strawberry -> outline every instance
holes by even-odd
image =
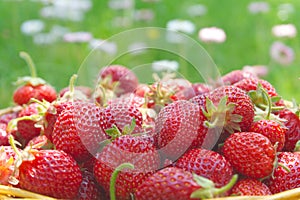
[[[191,173],[182,169],[174,167],[169,167],[162,169],[150,176],[140,185],[139,185],[135,194],[135,200],[167,200],[182,199],[186,200],[191,199],[201,199],[212,198],[215,196],[220,195],[230,189],[235,182],[238,176],[234,176],[228,185],[227,185],[222,188],[215,188],[213,182],[209,180]]]
[[[298,140],[300,140],[300,120],[299,116],[298,116],[290,110],[286,109],[282,109],[284,110],[279,111],[278,116],[286,121],[283,122],[285,127],[287,128],[285,135],[285,139],[286,139],[285,143],[284,150],[289,151],[293,151]]]
[[[234,86],[235,86],[247,92],[258,89],[258,84],[262,84],[261,85],[267,92],[270,97],[273,97],[278,96],[278,95],[275,88],[267,81],[259,78],[246,78],[234,84]]]
[[[71,156],[64,152],[59,150],[40,150],[36,151],[32,151],[33,158],[28,160],[23,160],[19,167],[19,187],[30,191],[42,194],[56,198],[65,199],[71,199],[75,198],[78,193],[80,185],[82,181],[82,175],[79,167],[75,160]]]
[[[232,196],[263,196],[270,195],[272,194],[269,188],[263,183],[256,179],[246,178],[245,179],[239,180],[233,187],[230,192]]]
[[[150,175],[159,168],[160,164],[159,154],[152,143],[148,139],[143,136],[137,136],[125,135],[117,138],[109,144],[105,146],[101,152],[97,154],[97,159],[94,166],[94,175],[99,185],[103,187],[106,192],[109,193],[110,183],[110,179],[114,170],[120,165],[124,163],[130,163],[134,165],[134,169],[125,169],[120,172],[116,180],[115,186],[117,199],[130,199],[130,193],[134,193],[136,189],[142,182],[146,177]]]
[[[270,178],[266,180],[266,184],[270,189],[273,194],[288,190],[289,190],[300,187],[300,155],[299,153],[287,152],[280,152],[278,156],[278,163],[280,164],[275,170],[273,174]]]
[[[161,109],[155,122],[155,134],[154,136],[156,145],[163,155],[171,160],[175,160],[185,153],[188,149],[192,148],[199,147],[203,141],[205,136],[202,132],[199,135],[198,133],[199,124],[204,122],[200,119],[200,109],[198,105],[184,100],[180,100],[171,103]]]
[[[4,146],[9,145],[8,136],[9,135],[6,130],[7,126],[6,124],[2,123],[0,123],[0,146]]]
[[[241,70],[236,70],[232,71],[222,76],[222,82],[226,85],[232,85],[244,79],[249,78],[256,78],[256,76],[252,73]]]
[[[14,170],[15,169],[14,162],[16,158],[16,155],[14,151],[11,146],[0,146],[0,175],[1,173],[0,180],[0,184],[3,185],[9,185],[13,183],[11,182],[13,179],[9,178],[13,176]]]
[[[82,173],[82,181],[80,186],[79,191],[75,199],[76,200],[105,200],[104,195],[102,190],[98,185],[92,173],[86,170],[85,169]]]
[[[209,93],[212,89],[213,88],[209,85],[202,83],[193,83],[192,85],[193,91],[194,89],[195,96],[201,95],[202,94]]]
[[[126,93],[132,93],[137,88],[138,84],[138,80],[135,74],[127,68],[121,65],[111,65],[102,69],[99,76],[101,80],[100,84],[101,84],[103,88],[114,90],[118,97],[119,96]]]
[[[127,103],[125,102],[129,100],[118,100],[116,101],[111,101],[108,106],[101,110],[100,117],[100,125],[103,131],[113,128],[113,126],[115,126],[122,132],[127,132],[123,134],[129,134],[128,130],[131,133],[142,133],[143,131],[143,118],[142,114],[139,109],[133,102]],[[134,118],[135,122],[135,125],[133,130],[129,130],[129,128]]]
[[[183,169],[190,172],[195,173],[200,176],[207,178],[214,182],[216,187],[220,187],[224,186],[229,182],[232,177],[233,173],[233,169],[230,163],[221,155],[216,152],[204,149],[199,148],[193,149],[187,152],[177,160],[175,166]]]
[[[11,132],[15,127],[16,125],[17,131],[17,135],[16,135],[19,141],[22,141],[23,145],[27,145],[28,141],[37,136],[40,135],[41,131],[41,127],[38,126],[38,122],[40,121],[41,117],[39,114],[39,104],[35,103],[31,103],[31,104],[25,106],[19,113],[18,118],[12,120],[8,125],[8,132]]]
[[[58,117],[55,123],[52,135],[53,143],[58,150],[63,150],[73,156],[78,162],[82,162],[89,159],[99,148],[100,142],[104,141],[107,137],[100,127],[99,121],[100,119],[99,114],[101,109],[93,103],[86,102],[80,101],[75,101],[67,106]]]
[[[209,105],[206,106],[207,112],[209,112],[205,115],[213,119],[213,115],[216,114],[216,119],[219,119],[221,123],[220,125],[222,126],[224,125],[225,130],[231,133],[235,131],[247,131],[250,127],[255,115],[254,110],[254,106],[249,96],[242,90],[234,86],[223,86],[213,90],[209,95],[209,98],[214,105],[219,105],[217,106],[221,108],[216,111],[210,111]],[[222,105],[224,100],[226,100],[226,105]]]
[[[55,101],[56,97],[56,92],[54,88],[48,84],[43,79],[36,77],[36,73],[34,65],[30,57],[27,53],[21,51],[20,56],[26,61],[30,68],[32,77],[25,77],[21,78],[16,82],[20,84],[22,83],[23,85],[16,89],[13,95],[13,99],[15,103],[21,105],[29,103],[30,99],[34,98],[41,101],[41,100],[45,100],[49,102]]]
[[[246,176],[253,178],[263,178],[268,176],[272,173],[273,169],[273,165],[275,160],[275,151],[274,147],[268,138],[261,134],[253,132],[236,132],[228,137],[225,142],[222,150],[225,157],[232,165],[236,171]]]
[[[253,123],[250,128],[249,131],[252,132],[260,133],[267,137],[271,142],[274,146],[277,142],[277,151],[281,151],[283,149],[285,142],[285,134],[287,129],[282,126],[277,122],[273,120],[262,119]]]

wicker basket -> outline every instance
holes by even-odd
[[[239,196],[231,197],[215,198],[212,200],[300,200],[300,188],[296,188],[296,189],[291,190],[272,195],[268,196]],[[25,199],[31,200],[35,199],[50,200],[55,200],[54,198],[48,197],[30,192],[22,190],[18,188],[13,188],[6,186],[4,186],[0,185],[0,199],[17,199],[8,196],[12,191],[13,190],[15,197],[20,197],[24,200]]]

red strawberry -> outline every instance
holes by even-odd
[[[253,123],[250,128],[249,131],[252,132],[260,133],[267,137],[271,142],[274,146],[277,142],[278,144],[276,151],[280,151],[282,150],[285,143],[285,134],[287,129],[283,127],[277,122],[273,120],[269,120],[263,119]]]
[[[233,177],[229,184],[222,188],[215,188],[213,182],[209,180],[191,173],[182,169],[174,167],[168,167],[163,169],[162,169],[150,176],[140,185],[139,185],[135,194],[135,200],[171,200],[180,199],[184,200],[195,199],[205,199],[212,198],[217,195],[220,195],[230,189],[237,179],[237,175]]]
[[[300,140],[300,118],[296,114],[291,111],[287,109],[286,109],[279,111],[279,117],[285,120],[287,120],[283,122],[287,130],[285,134],[285,139],[286,139],[285,143],[284,150],[289,151],[293,151],[298,140]]]
[[[35,103],[28,104],[24,109],[19,112],[18,118],[17,118],[12,121],[16,120],[17,124],[17,131],[20,137],[16,137],[19,138],[19,141],[24,141],[24,145],[26,145],[28,141],[37,136],[41,134],[41,128],[37,126],[39,124],[36,122],[40,121],[41,117],[39,114],[39,109],[38,111],[39,104]],[[15,122],[12,122],[12,126],[13,124]],[[11,129],[9,124],[9,129]]]
[[[82,175],[79,167],[74,159],[69,155],[62,151],[58,150],[41,150],[32,152],[34,158],[29,160],[23,160],[19,168],[19,186],[24,189],[34,192],[57,198],[64,199],[71,199],[75,198],[79,190],[80,185],[82,181]]]
[[[160,164],[159,154],[158,153],[154,146],[147,137],[139,136],[124,135],[117,138],[111,143],[104,147],[102,152],[98,153],[94,168],[94,175],[99,185],[103,187],[106,192],[109,193],[110,183],[110,179],[114,170],[119,166],[124,163],[130,163],[134,165],[134,169],[126,169],[120,172],[117,178],[115,186],[117,199],[130,199],[130,193],[134,193],[136,189],[142,182],[146,177],[150,175],[159,168]]]
[[[217,119],[220,116],[222,126],[224,122],[224,129],[231,133],[235,131],[247,131],[250,127],[255,115],[254,110],[254,106],[249,96],[242,90],[234,86],[224,86],[214,89],[209,95],[209,99],[216,105],[221,105],[221,110],[217,110],[216,115]],[[227,97],[226,106],[222,106],[222,101],[224,100],[224,96]],[[210,114],[210,110],[206,107],[208,114]],[[223,120],[221,119],[223,116],[225,117]],[[212,113],[211,117],[215,113]],[[225,111],[224,108],[222,108],[225,107]]]
[[[222,80],[224,84],[228,85],[232,85],[244,79],[252,77],[250,78],[255,78],[257,77],[253,74],[252,73],[241,70],[235,70],[233,71],[232,71],[228,73],[223,76],[222,75]]]
[[[236,171],[246,176],[253,178],[263,178],[270,175],[273,170],[273,165],[275,158],[275,150],[272,144],[268,138],[261,134],[252,132],[236,132],[228,137],[225,142],[222,150],[224,155],[228,161],[232,164]]]
[[[27,53],[21,51],[20,56],[26,61],[30,68],[32,77],[24,77],[19,79],[18,82],[23,84],[23,85],[16,89],[16,90],[13,95],[13,99],[15,103],[21,105],[29,103],[30,99],[34,98],[41,101],[44,100],[51,102],[55,100],[56,98],[56,92],[54,88],[48,84],[43,79],[36,77],[36,73],[34,65],[30,57]]]
[[[76,200],[104,200],[105,198],[105,196],[102,190],[97,183],[92,173],[86,170],[85,170],[81,173],[83,174],[82,181],[80,186],[79,191],[75,199]]]
[[[270,97],[278,96],[278,95],[275,88],[267,81],[259,78],[246,78],[234,84],[234,86],[235,86],[247,92],[248,92],[252,90],[257,90],[258,88],[258,84],[262,84],[261,85],[267,92]]]
[[[281,166],[279,165],[275,170],[273,174],[270,178],[266,180],[266,184],[270,189],[273,194],[288,190],[289,190],[300,187],[300,155],[299,153],[285,152],[280,152],[278,156],[278,163],[282,165]]]
[[[126,132],[126,134],[128,134],[128,130],[124,130],[129,128],[134,118],[135,122],[135,125],[134,130],[130,130],[132,134],[133,133],[142,133],[143,131],[143,118],[142,114],[137,106],[131,102],[129,103],[124,100],[125,102],[121,101],[123,100],[117,100],[119,101],[114,101],[110,102],[108,106],[101,110],[100,117],[100,125],[104,132],[105,131],[113,127],[113,125],[117,127],[121,132]]]
[[[177,160],[175,166],[183,169],[190,172],[195,173],[198,175],[209,179],[215,183],[216,187],[220,187],[224,186],[229,182],[232,177],[233,173],[233,169],[230,163],[221,155],[216,152],[208,150],[197,148],[198,149],[193,149],[187,152]]]
[[[155,134],[154,136],[156,145],[166,158],[168,158],[174,161],[175,160],[185,153],[188,149],[198,147],[202,144],[205,136],[202,132],[198,135],[198,129],[203,122],[200,117],[200,109],[198,105],[184,100],[179,100],[169,104],[160,111],[157,118],[155,122]]]
[[[272,194],[269,188],[263,183],[256,179],[244,178],[246,179],[239,180],[233,187],[230,192],[232,196],[263,196],[270,195]]]
[[[9,135],[6,130],[7,126],[6,124],[0,122],[0,146],[5,146],[7,145],[8,147],[9,143],[8,138]]]
[[[4,110],[2,113],[0,110],[0,123],[3,123],[7,125],[11,120],[17,118],[20,111],[20,110],[24,109],[20,106],[16,106],[18,107],[14,107],[5,109]]]
[[[57,149],[62,150],[72,155],[78,162],[82,162],[90,158],[97,151],[99,147],[101,142],[108,138],[107,137],[100,127],[99,123],[99,119],[100,108],[93,103],[76,101],[66,107],[58,117],[55,124],[52,136],[53,143]]]
[[[100,71],[100,77],[102,80],[100,84],[102,84],[104,88],[114,90],[118,97],[119,96],[126,93],[132,93],[137,88],[138,84],[138,80],[136,76],[132,71],[125,67],[120,65],[111,65],[104,68]],[[116,88],[113,88],[115,83],[116,84],[117,84]]]
[[[15,168],[14,162],[16,158],[16,155],[14,151],[11,147],[12,146],[0,146],[0,184],[3,185],[8,185],[12,184],[12,180],[11,178],[13,175]]]

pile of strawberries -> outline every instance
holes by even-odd
[[[102,69],[99,73],[95,88],[74,85],[76,75],[71,77],[69,86],[58,92],[44,80],[37,77],[29,56],[22,51],[21,55],[31,66],[32,76],[19,79],[22,84],[14,93],[13,98],[15,106],[1,110],[0,123],[0,184],[60,199],[115,199],[124,200],[129,199],[144,200],[202,199],[226,196],[253,195],[269,195],[300,187],[300,153],[298,152],[300,136],[299,106],[279,97],[274,87],[268,82],[251,73],[238,70],[230,72],[214,83],[191,83],[187,80],[167,75],[148,84],[141,84],[133,72],[121,65],[112,65]]]

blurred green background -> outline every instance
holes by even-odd
[[[20,28],[23,22],[33,19],[41,19],[45,25],[43,32],[49,32],[54,25],[65,27],[71,32],[87,31],[91,33],[94,38],[106,39],[115,34],[131,28],[149,26],[166,27],[168,21],[175,19],[188,20],[195,24],[196,31],[189,35],[201,44],[211,56],[218,67],[221,75],[235,69],[240,69],[246,65],[266,65],[270,71],[264,78],[273,84],[280,95],[289,100],[296,99],[299,103],[300,97],[299,88],[300,66],[300,45],[299,37],[289,38],[278,38],[272,35],[272,26],[280,24],[294,24],[299,31],[300,29],[300,1],[276,0],[263,1],[270,5],[265,13],[253,13],[249,12],[249,6],[253,1],[245,0],[241,1],[233,0],[195,0],[177,1],[171,0],[149,1],[135,1],[133,6],[127,9],[115,10],[109,7],[111,0],[91,0],[92,7],[84,12],[82,20],[74,21],[66,19],[49,18],[41,16],[41,10],[46,6],[51,6],[51,1],[29,1],[0,0],[0,7],[0,109],[12,104],[12,94],[16,87],[13,83],[18,77],[28,75],[29,71],[27,65],[19,56],[19,51],[26,51],[32,56],[37,68],[38,75],[47,80],[58,91],[67,86],[71,75],[76,73],[82,62],[89,52],[88,43],[68,43],[60,40],[46,45],[35,44],[33,37],[22,33]],[[294,52],[294,59],[289,65],[282,65],[273,61],[270,55],[270,47],[274,41],[280,41],[292,48]],[[199,40],[198,32],[201,28],[215,26],[223,29],[228,37],[223,44],[204,43]],[[142,9],[150,10],[150,19],[138,20],[133,17],[135,13]],[[190,8],[194,5],[203,5],[207,12],[192,15]],[[288,4],[293,8],[283,16],[279,9],[282,4]],[[158,59],[153,55],[147,58],[154,61]],[[118,24],[120,19],[126,19],[123,24]]]

